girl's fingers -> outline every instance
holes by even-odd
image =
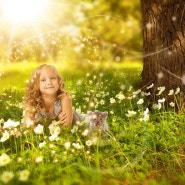
[[[67,116],[65,112],[61,112],[63,113],[60,113],[58,117],[59,117],[59,119],[63,125],[64,124],[67,122]]]
[[[66,113],[62,112],[63,113],[60,113],[58,117],[61,119],[65,118],[66,117],[67,117]]]

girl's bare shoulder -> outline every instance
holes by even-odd
[[[69,93],[65,93],[61,96],[61,100],[60,98],[61,102],[66,101],[71,101],[72,99],[71,95]]]

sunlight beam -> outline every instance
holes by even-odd
[[[9,19],[8,20],[13,22],[14,23],[27,22],[31,22],[35,21],[44,14],[44,11],[46,7],[47,1],[48,0],[4,0],[3,3],[3,15],[5,19]]]

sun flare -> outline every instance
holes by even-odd
[[[3,3],[3,15],[5,19],[9,19],[8,20],[13,22],[14,23],[31,22],[36,21],[42,17],[46,8],[47,0],[4,0]]]

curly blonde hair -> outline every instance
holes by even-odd
[[[57,92],[57,100],[60,100],[64,94],[66,94],[65,86],[63,78],[62,78],[57,70],[54,66],[46,64],[42,64],[34,70],[26,86],[24,99],[23,100],[23,108],[27,111],[29,111],[29,113],[32,119],[34,120],[35,118],[35,114],[40,112],[41,110],[45,110],[44,105],[44,103],[42,99],[40,91],[40,87],[39,82],[40,84],[40,78],[41,70],[45,67],[47,67],[51,69],[56,73],[59,83],[59,88]]]

